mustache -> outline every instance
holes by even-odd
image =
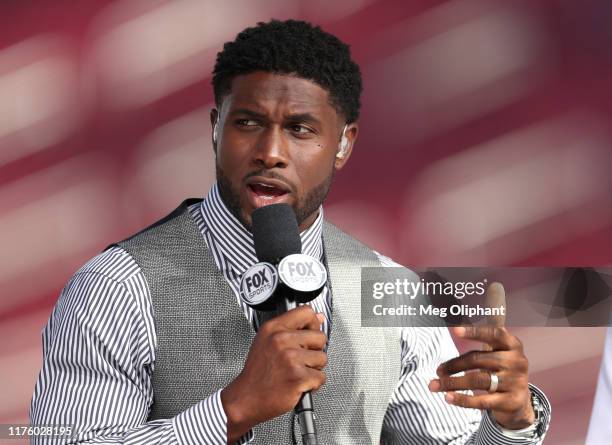
[[[282,175],[276,172],[269,170],[264,169],[260,169],[249,173],[243,178],[243,183],[247,181],[250,178],[256,176],[269,179],[275,179],[281,181],[288,186],[291,191],[294,192],[296,188],[294,184]]]

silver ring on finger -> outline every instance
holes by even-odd
[[[490,374],[490,381],[491,379],[490,385],[488,391],[490,393],[494,393],[497,391],[499,384],[499,378],[496,373],[492,372]]]

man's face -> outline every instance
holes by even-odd
[[[331,184],[334,171],[342,167],[348,159],[348,155],[341,159],[336,158],[341,132],[345,122],[330,103],[328,92],[314,82],[292,76],[258,72],[233,78],[230,93],[225,96],[218,115],[215,109],[211,114],[212,123],[218,118],[216,153],[217,180],[221,196],[230,210],[248,229],[251,225],[251,214],[254,209],[274,203],[287,203],[294,208],[301,231],[311,225],[317,217],[319,207],[325,199]],[[351,148],[357,134],[357,127],[353,123],[346,132]]]

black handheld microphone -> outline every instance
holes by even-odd
[[[273,204],[256,209],[252,215],[252,228],[256,253],[260,263],[254,266],[256,272],[250,274],[252,283],[258,273],[261,278],[257,282],[266,287],[264,282],[269,272],[269,265],[273,265],[278,275],[267,280],[272,284],[261,294],[268,294],[267,298],[259,297],[253,306],[262,310],[270,310],[272,302],[276,307],[277,313],[281,314],[297,307],[299,303],[304,303],[312,300],[320,293],[327,279],[327,274],[323,265],[317,260],[301,253],[301,243],[297,220],[292,208],[286,204]],[[303,445],[317,445],[314,408],[311,392],[305,392],[295,408],[301,430]],[[252,294],[258,293],[257,289],[251,290],[245,283],[242,294],[245,295],[244,289],[249,288]],[[266,267],[267,271],[263,273],[261,267]]]

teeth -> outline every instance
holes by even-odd
[[[258,183],[259,186],[260,184],[260,186],[273,189],[276,188],[276,187],[261,183]]]

